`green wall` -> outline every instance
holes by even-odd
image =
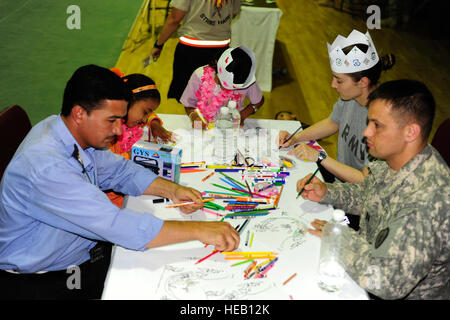
[[[72,1],[56,0],[7,0],[0,2],[0,95],[1,99],[0,110],[14,104],[19,104],[26,110],[33,125],[49,115],[60,113],[63,91],[66,83],[74,71],[80,66],[91,63],[112,68],[118,58],[123,44],[144,0],[76,0]],[[68,30],[65,22],[71,15],[66,12],[69,5],[76,5],[80,7],[81,29]]]

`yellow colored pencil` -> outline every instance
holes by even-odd
[[[166,208],[171,208],[183,206],[186,205],[193,204],[196,202],[186,202],[182,203],[170,205],[167,205]],[[202,202],[207,202],[215,200],[214,198],[209,198],[211,199],[203,199]]]
[[[252,242],[254,237],[254,233],[252,233],[249,245],[250,248],[252,246]]]
[[[240,255],[253,254],[264,255],[262,254],[268,255],[266,254],[271,254],[275,255],[279,253],[273,252],[244,252],[234,251],[232,252],[221,252],[222,254],[229,255]]]
[[[270,255],[258,256],[249,255],[247,256],[226,256],[225,259],[228,260],[235,260],[250,259],[273,259],[277,257],[275,256]]]

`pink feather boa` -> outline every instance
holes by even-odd
[[[122,135],[118,137],[118,142],[120,146],[121,151],[120,152],[122,153],[129,152],[134,144],[135,143],[140,139],[143,134],[143,131],[142,126],[137,126],[130,128],[124,123],[124,120],[122,120]]]
[[[215,70],[207,65],[204,69],[201,79],[202,84],[196,92],[195,94],[198,100],[196,105],[204,117],[208,122],[214,121],[215,117],[218,112],[219,108],[226,105],[228,101],[233,100],[239,103],[242,96],[241,94],[237,93],[233,90],[228,90],[221,87],[221,91],[214,95],[214,89],[216,88],[217,84],[215,80]]]

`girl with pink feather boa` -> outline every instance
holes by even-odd
[[[241,115],[241,125],[243,125],[245,119],[251,115],[257,112],[264,102],[264,98],[255,78],[255,58],[253,52],[246,47],[241,46],[236,48],[230,48],[223,52],[219,59],[208,65],[196,69],[192,75],[184,91],[180,101],[184,106],[193,126],[195,121],[202,121],[202,127],[206,128],[208,124],[214,121],[220,107],[227,105],[230,100],[236,101]],[[247,96],[251,103],[244,107],[244,101]]]
[[[142,74],[132,74],[125,76],[115,68],[111,70],[121,76],[127,86],[133,94],[133,100],[129,103],[127,116],[122,121],[122,135],[117,137],[117,139],[113,142],[109,148],[111,151],[124,157],[130,160],[131,147],[142,137],[144,125],[148,125],[152,138],[158,137],[165,142],[172,141],[172,132],[166,130],[163,126],[162,120],[158,117],[154,111],[158,108],[161,98],[155,83],[152,79]],[[121,208],[123,201],[123,195],[117,194],[113,192],[108,192],[107,194],[111,201]]]

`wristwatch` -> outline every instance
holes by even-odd
[[[327,157],[327,153],[323,150],[319,151],[319,153],[318,158],[316,162],[318,165]]]
[[[154,46],[153,47],[158,49],[161,50],[162,50],[162,49],[164,45],[165,44],[158,45],[157,43],[158,39],[156,39],[154,43]]]
[[[253,114],[257,112],[258,110],[258,108],[254,105],[248,105],[253,108],[254,111]]]

